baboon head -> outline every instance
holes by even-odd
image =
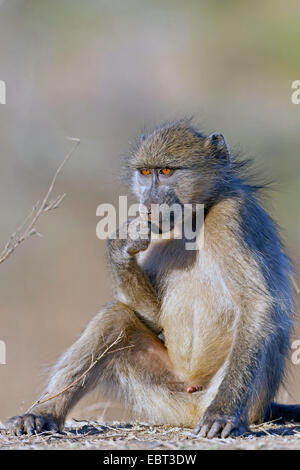
[[[155,204],[172,206],[174,204],[206,204],[211,196],[217,194],[218,188],[230,166],[230,152],[224,135],[220,133],[214,133],[206,137],[197,131],[191,126],[190,121],[181,121],[165,125],[156,129],[150,135],[142,136],[140,144],[129,160],[129,167],[131,171],[132,190],[138,198],[141,205],[141,213],[145,213],[148,218],[151,214],[151,205]]]

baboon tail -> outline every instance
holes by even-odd
[[[300,405],[296,404],[297,405],[288,405],[272,402],[269,407],[266,413],[264,420],[265,422],[267,421],[278,420],[284,422],[294,421],[295,422],[300,422]]]

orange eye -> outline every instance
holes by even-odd
[[[141,172],[141,174],[145,176],[149,175],[151,171],[149,170],[151,169],[142,169]]]
[[[172,171],[171,170],[170,168],[164,168],[166,169],[162,169],[161,172],[162,174],[166,175],[170,175]]]

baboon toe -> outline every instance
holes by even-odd
[[[45,416],[30,414],[26,414],[19,416],[15,416],[11,418],[7,422],[7,427],[10,431],[12,433],[18,436],[25,434],[30,435],[38,434],[44,432],[57,432],[59,429],[58,425],[53,417],[49,415]]]

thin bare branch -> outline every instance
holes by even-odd
[[[84,373],[82,373],[79,377],[66,387],[60,391],[53,395],[44,399],[42,398],[33,403],[33,405],[28,409],[26,413],[30,413],[33,408],[38,405],[43,404],[59,396],[64,393],[68,390],[76,385],[82,380],[84,381],[87,375],[91,369],[95,367],[98,362],[102,359],[105,354],[109,354],[125,349],[132,347],[133,346],[127,346],[111,351],[110,350],[113,346],[120,342],[123,336],[123,332],[121,331],[116,340],[107,347],[91,364]]]
[[[0,254],[0,264],[4,262],[15,250],[17,247],[27,239],[34,235],[42,236],[36,229],[35,225],[37,221],[42,214],[58,208],[65,196],[65,194],[57,196],[54,200],[50,200],[51,195],[57,178],[64,166],[80,144],[80,139],[68,137],[67,139],[74,142],[74,145],[57,169],[51,182],[49,188],[41,203],[39,200],[33,207],[30,212],[19,227],[17,229],[11,236],[4,247],[4,248]]]

